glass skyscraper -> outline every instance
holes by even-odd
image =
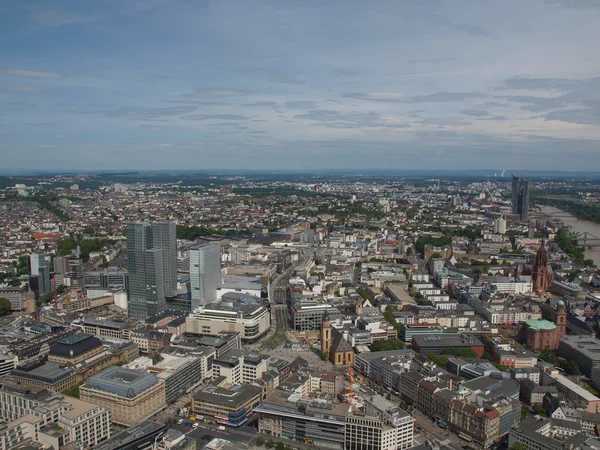
[[[519,178],[512,175],[512,215],[519,215],[520,220],[528,220],[530,189],[529,180]]]
[[[221,283],[221,261],[220,246],[212,244],[204,244],[190,248],[190,272],[191,294],[191,307],[193,312],[199,306],[217,301],[217,290]]]
[[[128,311],[129,317],[137,319],[144,319],[165,309],[165,296],[175,296],[177,279],[176,264],[176,247],[175,224],[169,223],[153,223],[141,222],[127,224],[127,263],[129,280],[128,301]]]

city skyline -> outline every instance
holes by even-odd
[[[11,48],[0,51],[0,150],[4,169],[85,170],[231,169],[304,170],[323,168],[476,169],[489,168],[510,173],[526,167],[544,170],[600,170],[598,147],[600,140],[600,61],[592,56],[599,38],[600,3],[591,1],[544,0],[490,4],[474,1],[448,2],[380,2],[376,6],[360,2],[173,2],[157,1],[126,3],[107,1],[100,4],[65,1],[2,4],[0,23]]]

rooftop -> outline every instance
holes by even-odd
[[[534,331],[544,331],[544,330],[548,331],[556,329],[556,324],[547,320],[539,319],[530,319],[521,321],[521,323],[525,324],[528,328]]]
[[[123,397],[133,398],[155,385],[158,381],[156,376],[141,370],[135,370],[117,366],[112,366],[89,378],[84,386],[86,388],[104,391]]]

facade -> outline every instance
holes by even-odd
[[[170,298],[177,296],[177,251],[176,224],[173,222],[156,222],[152,224],[153,242],[153,248],[162,250],[162,267],[164,287],[164,296]]]
[[[592,336],[573,336],[567,335],[560,338],[557,354],[561,357],[576,361],[582,373],[591,378],[594,369],[600,366],[600,340]]]
[[[27,305],[27,286],[21,286],[19,287],[0,287],[0,298],[6,298],[11,302],[11,311],[22,311],[26,309]]]
[[[294,331],[307,331],[320,330],[323,321],[323,317],[326,312],[332,322],[343,317],[338,308],[326,303],[317,303],[313,302],[309,303],[299,301],[295,301],[292,306],[291,313]]]
[[[445,350],[450,349],[455,349],[459,350],[464,349],[472,349],[480,359],[483,355],[485,350],[482,342],[477,337],[466,335],[430,334],[432,335],[418,335],[413,337],[411,345],[411,348],[417,352],[425,355],[429,353],[440,354]]]
[[[529,207],[530,189],[529,180],[519,178],[512,175],[512,200],[511,204],[512,208],[512,215],[519,215],[519,220],[523,221],[528,220],[529,214]]]
[[[140,371],[114,366],[108,368],[96,375],[90,377],[84,385],[80,387],[80,397],[84,400],[101,405],[111,411],[111,419],[113,423],[128,426],[132,426],[162,410],[166,405],[165,389],[164,380],[160,379],[155,375]]]
[[[127,270],[105,270],[100,271],[88,271],[83,274],[83,285],[85,290],[118,289],[129,290],[129,278]]]
[[[345,437],[346,419],[349,414],[350,405],[335,403],[322,399],[312,399],[296,394],[279,390],[276,390],[271,394],[254,410],[258,413],[259,432],[270,436],[298,441],[319,448],[325,448],[343,450],[346,442]]]
[[[190,276],[192,303],[191,307],[193,311],[200,306],[206,305],[217,301],[217,291],[221,284],[221,259],[220,246],[212,244],[205,244],[196,246],[190,248]]]
[[[78,399],[42,389],[32,388],[3,382],[0,388],[0,414],[2,419],[9,421],[8,427],[15,431],[13,438],[10,438],[10,430],[8,433],[11,443],[15,443],[15,438],[24,431],[18,421],[37,424],[36,433],[31,433],[32,441],[45,442],[36,438],[39,432],[45,434],[46,442],[54,437],[50,430],[60,427],[60,442],[64,445],[74,442],[79,442],[88,446],[93,446],[109,438],[111,434],[110,412],[101,406]],[[6,449],[13,448],[9,444]]]
[[[255,353],[250,353],[243,350],[231,350],[213,361],[213,378],[225,377],[226,381],[233,384],[249,384],[254,382],[260,378],[263,374],[268,371],[268,356]]]
[[[253,342],[261,338],[271,328],[271,316],[269,310],[265,307],[258,304],[234,304],[227,302],[221,302],[219,303],[213,303],[198,307],[188,317],[185,324],[186,332],[201,335],[217,336],[222,332],[237,332],[242,340],[246,342]]]
[[[243,384],[239,385],[223,384],[224,379],[220,377],[211,384],[207,385],[195,394],[191,403],[191,409],[194,414],[198,414],[215,423],[233,427],[239,427],[246,423],[250,414],[259,403],[262,397],[262,388],[257,385]]]

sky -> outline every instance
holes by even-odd
[[[49,1],[5,0],[0,3],[0,167],[7,169],[61,170],[350,169],[385,169],[600,170],[600,0],[395,0],[391,1],[335,0],[218,0],[141,0]]]

